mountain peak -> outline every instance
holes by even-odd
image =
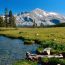
[[[34,10],[39,10],[39,11],[43,9],[37,8]]]
[[[32,11],[44,11],[45,13],[45,11],[39,8],[37,8]]]
[[[45,15],[46,17],[47,13],[47,12],[39,8],[36,8],[36,9],[31,12],[33,12],[38,15],[38,14],[41,15]]]

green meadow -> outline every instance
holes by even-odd
[[[37,39],[41,41],[49,41],[49,40],[59,43],[63,44],[61,43],[65,43],[65,27],[56,27],[54,28],[0,28],[0,35],[3,35],[14,38],[22,38],[30,40],[34,40]]]

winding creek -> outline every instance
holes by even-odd
[[[24,59],[26,57],[26,53],[27,51],[33,53],[35,53],[36,48],[37,50],[38,45],[36,44],[28,45],[24,45],[24,41],[20,39],[13,39],[2,36],[0,36],[0,65],[12,65],[12,64],[15,60]]]

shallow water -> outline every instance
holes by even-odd
[[[24,41],[19,39],[11,39],[6,37],[0,36],[0,65],[12,65],[12,63],[16,60],[20,59],[24,59],[26,57],[26,53],[27,51],[33,53],[36,49],[38,46],[37,44],[28,45],[24,45]]]

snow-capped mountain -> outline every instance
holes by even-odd
[[[65,16],[59,14],[54,12],[47,12],[38,8],[30,12],[25,13],[24,11],[24,13],[19,15],[15,15],[16,21],[16,25],[19,26],[33,26],[34,24],[34,22],[37,26],[44,25],[42,26],[55,25],[61,23],[65,23]]]

